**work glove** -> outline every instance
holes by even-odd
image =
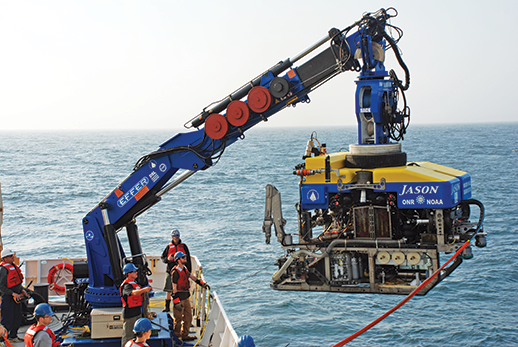
[[[199,279],[195,282],[199,285],[203,287],[201,288],[208,289],[209,291],[210,287],[207,283],[206,283],[202,281]]]
[[[178,294],[174,294],[173,297],[173,301],[174,309],[181,311],[183,311],[183,305],[181,301],[178,296]]]

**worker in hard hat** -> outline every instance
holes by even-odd
[[[52,318],[54,314],[50,305],[46,303],[41,303],[36,306],[34,310],[34,314],[36,323],[29,327],[25,334],[24,342],[26,347],[57,347],[60,343],[56,341],[56,337],[51,329],[46,326],[52,322]]]
[[[24,341],[17,336],[19,328],[22,322],[22,307],[20,301],[23,297],[28,297],[27,293],[24,289],[22,284],[24,277],[19,267],[14,262],[14,252],[8,248],[4,248],[0,255],[2,259],[0,263],[0,294],[2,299],[0,307],[2,313],[0,323],[4,326],[8,333],[8,340],[11,342],[20,342]]]
[[[194,336],[189,336],[189,330],[191,326],[192,316],[192,309],[190,303],[190,287],[189,278],[193,281],[204,288],[210,289],[208,285],[195,277],[187,268],[187,256],[182,252],[177,252],[174,257],[177,264],[173,269],[171,274],[173,291],[173,296],[172,296],[174,305],[173,309],[174,317],[174,334],[183,341],[189,341],[197,338]]]
[[[127,276],[120,287],[120,293],[123,306],[122,316],[123,320],[123,330],[121,342],[121,346],[124,347],[127,341],[131,340],[134,336],[133,331],[134,324],[138,319],[143,317],[142,306],[144,299],[144,294],[149,292],[152,288],[150,286],[142,287],[136,280],[138,276],[138,268],[132,263],[127,263],[123,269],[123,274]]]
[[[176,229],[171,230],[171,236],[172,240],[166,247],[163,252],[161,256],[162,261],[167,264],[166,276],[163,289],[166,293],[165,306],[164,312],[170,312],[170,305],[172,294],[171,270],[178,264],[174,259],[175,254],[180,251],[184,253],[187,257],[187,262],[186,266],[190,272],[192,271],[192,267],[189,249],[186,244],[181,241],[180,236],[180,232]]]
[[[150,338],[152,331],[152,324],[150,320],[146,318],[141,318],[136,321],[134,326],[133,331],[136,337],[134,339],[127,341],[124,347],[141,347],[150,346],[145,342]]]

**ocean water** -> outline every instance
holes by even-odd
[[[276,267],[272,264],[283,252],[273,237],[271,245],[266,245],[261,229],[264,212],[265,184],[272,183],[281,191],[287,232],[295,233],[297,226],[294,205],[298,201],[297,178],[291,172],[300,161],[311,132],[316,131],[320,142],[326,143],[330,153],[357,142],[355,127],[326,128],[258,129],[247,131],[245,139],[227,148],[220,162],[206,171],[197,173],[164,197],[162,201],[137,219],[144,252],[158,256],[169,241],[170,229],[179,228],[183,240],[201,260],[207,281],[217,292],[238,335],[250,334],[259,346],[331,346],[359,330],[403,300],[404,296],[291,292],[278,292],[270,289],[269,282]],[[402,146],[410,161],[429,161],[466,171],[472,175],[473,197],[483,202],[486,209],[485,230],[488,234],[488,248],[474,248],[474,258],[465,262],[450,276],[424,297],[416,297],[379,324],[349,344],[355,346],[518,346],[518,169],[518,123],[435,126],[411,125]],[[4,245],[15,250],[22,259],[49,257],[85,257],[81,218],[130,173],[135,162],[143,155],[155,150],[164,141],[176,134],[176,130],[140,132],[0,132],[0,172],[5,212],[1,230]],[[124,230],[118,234],[128,250]]]

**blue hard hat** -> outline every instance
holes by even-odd
[[[133,330],[136,333],[141,333],[152,330],[152,325],[150,320],[146,318],[139,318],[135,323]]]
[[[180,237],[180,233],[177,229],[173,229],[171,232],[171,236],[174,237]]]
[[[127,274],[131,272],[138,271],[138,269],[133,263],[129,263],[125,265],[123,269],[123,274]]]
[[[252,337],[248,335],[244,335],[239,338],[237,347],[255,347],[255,345],[254,341]]]
[[[174,256],[174,260],[176,261],[180,258],[186,256],[183,252],[179,251],[177,252],[176,252]]]
[[[54,313],[52,310],[50,305],[46,303],[41,303],[37,305],[34,310],[34,315],[38,316],[49,315],[54,315]]]

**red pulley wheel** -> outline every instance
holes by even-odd
[[[248,105],[251,110],[257,113],[263,113],[271,106],[272,100],[271,94],[267,88],[259,86],[252,88],[248,94]]]
[[[208,136],[213,139],[219,139],[223,138],[226,134],[228,130],[228,125],[227,121],[225,117],[219,114],[212,114],[206,119],[205,124],[205,131]]]
[[[249,119],[250,111],[246,103],[242,101],[235,100],[230,103],[227,108],[226,117],[229,123],[235,126],[241,126],[245,124]]]

